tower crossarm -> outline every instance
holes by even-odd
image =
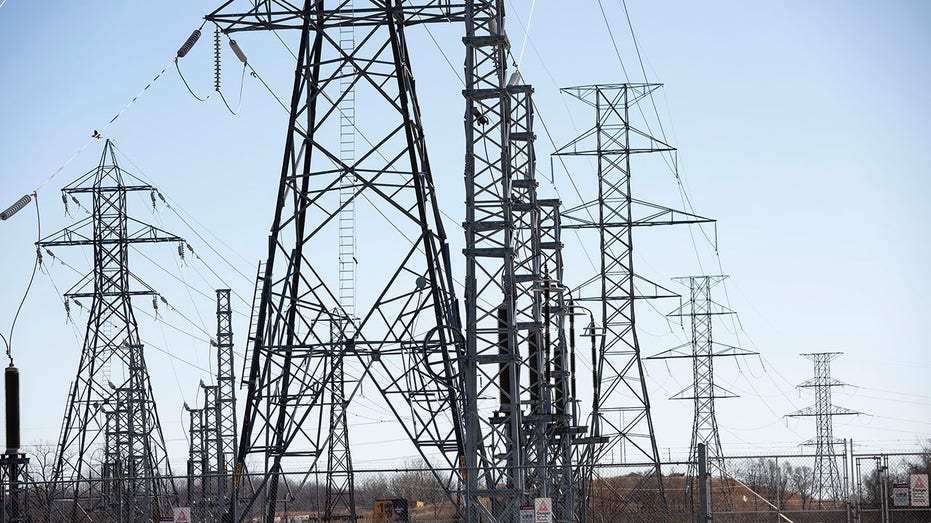
[[[218,24],[226,32],[273,30],[302,30],[306,18],[312,18],[309,27],[313,32],[348,26],[365,27],[384,25],[388,16],[392,16],[402,21],[403,26],[437,23],[461,22],[465,20],[466,2],[449,0],[423,0],[391,2],[371,0],[367,2],[324,2],[319,0],[305,3],[276,0],[267,0],[249,3],[241,0],[230,0],[205,17],[208,21]]]

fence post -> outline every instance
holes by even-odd
[[[699,508],[698,523],[705,523],[712,520],[710,510],[710,491],[708,483],[710,476],[707,470],[707,464],[706,445],[700,442],[697,449],[698,469],[699,503]]]

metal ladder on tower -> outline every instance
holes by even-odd
[[[340,116],[339,120],[340,136],[340,160],[344,167],[344,173],[340,181],[339,197],[340,201],[340,210],[338,218],[339,264],[339,302],[347,317],[354,318],[356,271],[356,249],[355,203],[354,198],[356,179],[354,174],[355,152],[355,90],[352,84],[356,77],[352,61],[346,61],[340,72],[340,86],[343,96],[338,105]],[[355,48],[354,28],[349,25],[339,27],[340,48],[350,56]],[[351,0],[345,3],[348,8],[352,7]]]
[[[247,341],[245,344],[245,354],[243,360],[243,367],[240,374],[241,378],[240,382],[242,386],[248,386],[249,381],[252,356],[251,352],[256,340],[260,333],[256,331],[257,328],[259,307],[261,300],[261,293],[264,286],[265,272],[265,260],[258,262],[255,282]]]

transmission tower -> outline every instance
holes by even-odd
[[[709,222],[709,219],[634,199],[631,190],[631,160],[634,155],[645,153],[661,153],[673,151],[671,146],[635,127],[631,122],[632,110],[661,85],[624,83],[563,88],[563,92],[583,102],[594,110],[595,123],[593,127],[555,152],[557,156],[593,157],[597,163],[597,194],[578,206],[563,212],[563,229],[589,229],[597,233],[600,262],[597,273],[575,288],[581,304],[592,303],[599,313],[603,332],[596,356],[589,435],[581,441],[578,473],[581,481],[589,489],[596,464],[636,464],[643,468],[643,481],[650,481],[658,494],[656,506],[666,507],[659,455],[652,420],[635,324],[634,303],[636,299],[672,297],[676,294],[635,274],[633,266],[633,231],[634,227]],[[620,501],[631,501],[629,495]]]
[[[853,415],[861,413],[846,408],[833,405],[831,395],[832,388],[846,385],[831,377],[830,362],[844,353],[838,352],[825,352],[821,353],[804,353],[800,355],[814,362],[814,377],[800,384],[799,388],[815,389],[815,404],[787,415],[791,417],[814,417],[816,422],[816,437],[802,444],[815,447],[815,467],[813,473],[814,486],[813,499],[823,502],[827,501],[834,502],[841,500],[845,494],[845,488],[838,467],[834,444],[844,442],[833,437],[833,417],[840,415]]]
[[[453,293],[449,253],[437,203],[404,33],[413,25],[463,19],[463,7],[446,1],[397,2],[389,6],[381,2],[331,2],[305,0],[302,7],[271,1],[228,3],[206,17],[229,34],[239,31],[298,31],[297,64],[291,99],[288,135],[255,326],[243,425],[236,463],[237,475],[248,466],[262,466],[252,492],[238,482],[243,509],[234,517],[244,520],[255,506],[266,523],[274,521],[276,502],[320,470],[336,463],[340,442],[334,442],[335,434],[312,420],[324,420],[342,404],[348,409],[363,382],[371,383],[453,503],[462,475],[459,470],[464,438],[459,411],[460,322]],[[373,293],[355,296],[355,322],[340,300],[340,271],[329,254],[340,233],[339,215],[351,201],[358,214],[362,203],[374,206],[387,223],[378,224],[378,217],[355,224],[357,236],[369,235],[386,246],[376,263],[366,266],[365,277]],[[365,143],[349,164],[341,158],[340,106],[350,90],[355,100],[367,100],[366,118],[357,111],[352,126]],[[341,28],[352,26],[356,32],[352,51],[339,43]],[[351,372],[359,378],[340,394],[339,375]],[[332,481],[331,498],[350,488]],[[289,471],[305,472],[292,481],[284,475]],[[337,414],[330,423],[338,428],[344,423]],[[349,84],[339,80],[351,73]],[[343,331],[334,337],[333,325]]]
[[[138,243],[183,242],[181,238],[129,217],[127,211],[127,193],[139,191],[155,192],[154,188],[123,171],[117,163],[110,140],[105,143],[98,167],[63,188],[63,196],[77,197],[89,194],[92,201],[90,217],[38,241],[38,246],[47,249],[59,246],[90,246],[93,250],[94,269],[65,295],[66,300],[92,299],[79,367],[68,398],[53,473],[57,500],[70,499],[72,521],[86,513],[99,513],[111,521],[146,521],[167,513],[177,494],[172,480],[163,437],[132,305],[132,297],[157,295],[129,270],[129,253]]]
[[[667,316],[681,318],[686,317],[690,319],[691,341],[646,359],[671,359],[684,358],[692,360],[693,384],[674,395],[671,399],[694,401],[694,415],[689,457],[688,483],[686,493],[686,500],[691,501],[694,484],[697,474],[698,444],[706,445],[707,461],[715,463],[720,480],[722,507],[730,504],[729,478],[725,472],[724,459],[715,411],[715,400],[738,396],[714,383],[714,359],[727,356],[744,356],[758,353],[713,341],[712,330],[713,317],[734,314],[734,312],[712,300],[712,288],[725,280],[727,275],[679,277],[673,279],[689,287],[689,300]]]

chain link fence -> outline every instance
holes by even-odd
[[[575,507],[554,507],[553,523],[653,523],[688,523],[713,521],[720,523],[931,523],[931,508],[915,506],[908,494],[912,474],[931,473],[931,453],[842,454],[819,458],[809,454],[729,457],[709,462],[706,488],[710,519],[702,519],[697,463],[681,462],[663,463],[662,484],[649,467],[597,465],[585,492],[579,492]],[[231,479],[226,477],[170,478],[174,488],[168,499],[153,499],[144,492],[130,492],[122,482],[97,480],[59,485],[13,477],[7,464],[3,465],[1,522],[83,522],[88,523],[173,521],[174,508],[189,507],[192,522],[222,522],[230,507]],[[326,473],[287,473],[274,494],[277,500],[275,522],[349,521],[354,506],[356,520],[376,522],[452,523],[461,521],[461,496],[455,492],[450,496],[430,469],[407,467],[388,470],[356,470],[350,496],[346,477],[329,479],[329,483],[343,486],[335,491],[327,489]],[[263,521],[261,495],[253,505],[240,500],[236,511],[248,521]],[[239,494],[269,491],[261,476],[241,477]],[[448,470],[437,475],[448,478]]]

